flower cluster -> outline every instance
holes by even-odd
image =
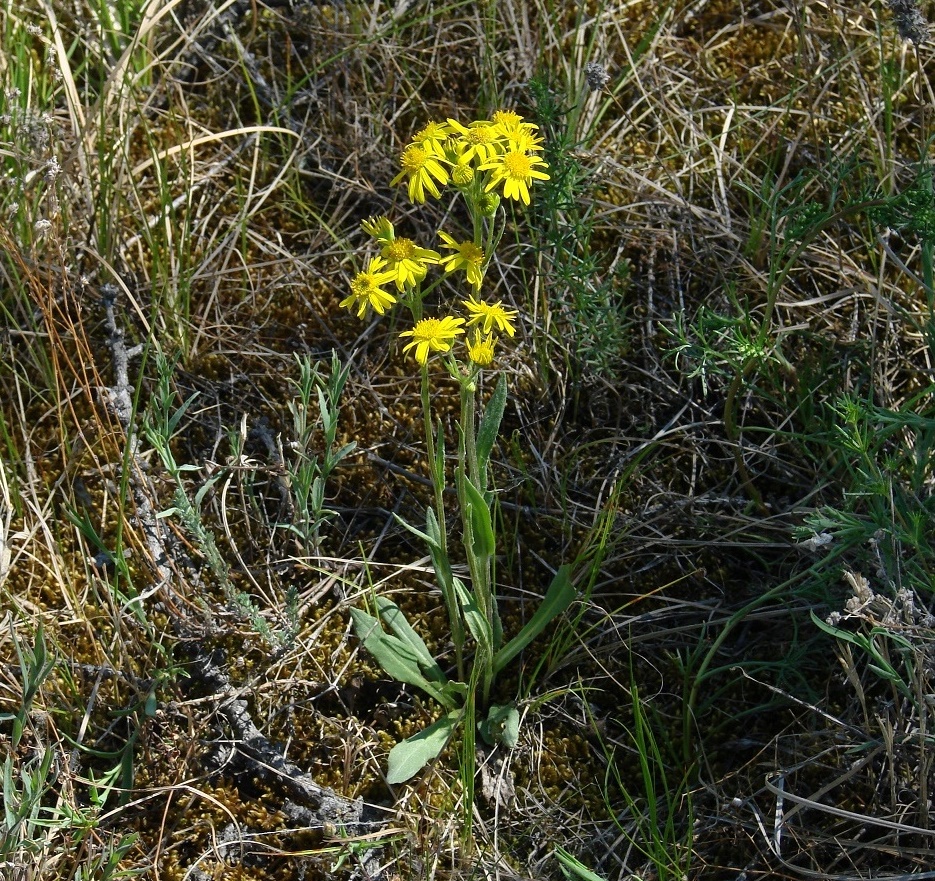
[[[392,184],[406,180],[411,201],[424,204],[427,194],[440,199],[442,187],[452,186],[465,200],[473,224],[474,236],[460,240],[441,230],[438,234],[440,248],[444,253],[421,247],[409,238],[398,236],[394,224],[386,217],[370,218],[361,225],[380,250],[351,282],[351,292],[340,304],[363,318],[372,310],[381,316],[400,300],[411,310],[416,324],[400,336],[409,339],[403,351],[413,350],[417,362],[424,367],[433,353],[449,355],[457,337],[464,335],[466,358],[472,370],[491,366],[498,337],[503,334],[513,338],[518,311],[479,298],[484,278],[497,239],[494,222],[502,198],[530,204],[530,185],[537,180],[549,180],[547,163],[538,155],[542,150],[542,140],[537,134],[537,127],[513,111],[498,110],[490,120],[475,121],[465,125],[453,119],[429,122],[412,139],[402,152],[399,171]],[[431,266],[439,266],[446,276],[461,271],[473,294],[462,302],[465,317],[422,318],[422,301],[440,280],[422,288]],[[448,360],[449,368],[455,370],[456,363]]]
[[[547,163],[537,155],[542,149],[542,140],[536,135],[537,125],[523,121],[520,115],[510,111],[502,110],[494,113],[492,120],[475,121],[466,126],[452,118],[442,122],[430,122],[417,133],[402,153],[399,174],[392,180],[393,185],[407,178],[410,200],[420,203],[426,202],[426,191],[436,198],[440,197],[439,185],[445,186],[450,182],[460,189],[474,188],[488,194],[503,184],[503,197],[530,204],[529,185],[534,180],[548,180]]]

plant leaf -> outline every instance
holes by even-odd
[[[493,662],[494,675],[502,671],[507,664],[541,633],[551,620],[564,611],[574,599],[577,592],[571,580],[571,566],[565,563],[557,571],[541,604],[521,631],[495,654]]]
[[[462,481],[467,496],[466,503],[468,516],[472,529],[473,553],[479,557],[492,555],[495,551],[496,546],[489,507],[486,499],[466,475]]]
[[[380,616],[394,634],[415,651],[421,670],[432,680],[443,684],[447,682],[447,678],[429,651],[423,640],[409,624],[403,613],[395,603],[384,597],[377,597],[376,602]]]
[[[333,466],[356,449],[357,445],[357,441],[350,441],[329,456],[329,463]]]
[[[430,506],[427,510],[426,525],[429,549],[437,579],[443,590],[451,590],[452,574],[450,562],[446,554],[442,550],[442,533],[434,510]]]
[[[479,724],[480,731],[485,741],[491,745],[501,742],[511,748],[515,747],[518,741],[520,717],[517,708],[512,704],[502,706],[496,705],[490,705],[487,719]]]
[[[435,542],[430,535],[413,526],[397,514],[394,513],[394,518],[397,522],[411,533],[425,541],[430,549],[436,546]]]
[[[385,632],[376,618],[363,610],[352,608],[350,612],[355,632],[366,650],[371,654],[389,676],[398,681],[418,687],[434,698],[449,710],[454,709],[455,703],[448,692],[437,684],[426,679],[422,672],[417,652],[401,639],[396,636]]]
[[[476,447],[478,460],[483,469],[488,461],[499,430],[504,411],[507,398],[507,388],[505,375],[501,373],[496,387],[486,407],[477,432]]]
[[[604,877],[597,874],[587,868],[575,857],[560,847],[555,847],[554,854],[558,859],[565,877],[569,879],[576,878],[582,881],[607,881]]]
[[[461,579],[453,576],[453,585],[459,600],[465,622],[471,634],[477,642],[480,649],[485,652],[485,656],[489,657],[492,652],[492,633],[491,628],[481,612],[473,595],[467,588]]]
[[[450,712],[424,730],[398,743],[389,753],[386,779],[389,784],[397,784],[407,781],[424,768],[427,763],[437,757],[447,744],[455,727],[461,716],[461,712]]]

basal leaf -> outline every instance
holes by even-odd
[[[376,602],[380,616],[392,632],[415,652],[419,664],[422,670],[429,679],[443,684],[447,678],[429,651],[425,643],[409,624],[403,613],[395,603],[384,597],[377,597]]]
[[[420,688],[448,709],[453,709],[455,705],[451,698],[438,683],[430,681],[423,675],[418,652],[398,637],[385,632],[376,618],[363,610],[352,608],[350,612],[355,632],[365,648],[374,658],[388,675],[394,679]]]
[[[424,768],[426,764],[438,756],[447,744],[456,725],[460,718],[460,712],[451,712],[417,734],[397,744],[390,752],[388,759],[387,782],[391,784],[398,784],[409,780]]]
[[[501,742],[511,748],[515,747],[518,741],[519,725],[520,718],[517,708],[512,704],[502,706],[496,705],[490,705],[487,719],[479,724],[480,731],[486,742],[491,745]]]

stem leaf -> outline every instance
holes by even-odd
[[[476,446],[478,461],[483,469],[486,466],[498,434],[505,407],[507,396],[507,385],[505,376],[501,373],[494,391],[486,407],[478,429]]]
[[[475,598],[467,588],[461,579],[453,577],[453,585],[458,597],[465,622],[473,637],[478,644],[478,654],[483,653],[483,657],[490,657],[492,653],[493,641],[493,635],[491,626],[482,613]]]
[[[394,513],[394,518],[397,522],[411,533],[425,541],[430,549],[440,550],[440,545],[436,539],[432,537],[432,534],[428,534],[413,526],[397,514]],[[430,508],[428,512],[432,513]]]
[[[488,557],[494,554],[496,545],[489,506],[484,496],[465,474],[463,482],[465,493],[465,503],[471,528],[472,549],[475,556],[479,558]]]

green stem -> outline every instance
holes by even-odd
[[[441,555],[445,560],[449,560],[447,545],[447,529],[443,495],[444,489],[444,473],[439,474],[436,465],[436,448],[431,413],[428,367],[424,365],[421,371],[421,398],[429,466],[434,492],[434,500],[439,529]],[[459,682],[464,681],[463,650],[465,635],[461,617],[460,606],[452,585],[443,578],[439,578],[440,586],[448,612]]]
[[[467,471],[469,477],[477,488],[484,491],[479,481],[480,471],[477,454],[475,425],[476,395],[476,379],[470,379],[461,384],[461,416]]]
[[[476,414],[476,379],[462,379],[460,392],[461,400],[461,432],[459,446],[458,492],[463,524],[465,553],[471,577],[473,591],[478,607],[493,635],[499,631],[498,615],[492,585],[493,553],[478,554],[475,546],[474,527],[469,512],[472,506],[465,485],[469,481],[483,498],[487,498],[481,483],[481,471],[477,453],[475,424]],[[478,647],[478,653],[475,659],[475,668],[480,667],[479,676],[483,707],[488,704],[494,677],[492,653]]]

